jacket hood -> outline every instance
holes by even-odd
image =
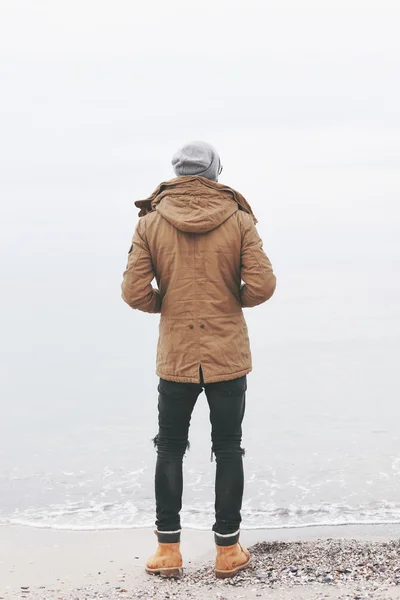
[[[204,233],[212,230],[219,226],[240,209],[244,210],[253,216],[254,221],[257,222],[248,203],[239,193],[228,187],[199,176],[184,176],[161,184],[147,200],[138,201],[134,204],[141,209],[139,216],[143,216],[149,212],[156,210],[165,219],[178,229],[184,232],[199,233]]]
[[[238,209],[237,203],[227,196],[223,194],[218,190],[208,189],[200,183],[196,182],[190,182],[162,192],[157,199],[158,201],[155,207],[158,213],[178,229],[184,232],[197,233],[204,233],[216,228],[234,214]]]

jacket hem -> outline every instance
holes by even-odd
[[[248,374],[252,371],[252,367],[249,367],[243,370],[230,373],[223,374],[217,375],[212,375],[208,377],[203,377],[205,384],[214,383],[236,379]],[[191,377],[177,376],[171,374],[167,374],[163,373],[157,369],[156,371],[156,375],[161,378],[167,381],[182,383],[193,383],[200,384],[200,375]]]

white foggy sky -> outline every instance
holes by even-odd
[[[253,341],[254,367],[263,370],[262,351],[274,352],[274,345],[338,340],[398,340],[400,332],[399,247],[400,219],[400,162],[399,3],[384,1],[205,1],[201,3],[177,2],[0,0],[0,208],[1,290],[0,305],[2,394],[17,400],[28,393],[51,405],[55,396],[125,394],[135,378],[147,378],[154,386],[154,360],[158,318],[131,311],[120,300],[120,281],[137,216],[132,201],[149,195],[160,181],[174,177],[169,160],[178,146],[193,139],[205,139],[217,147],[225,167],[221,181],[242,191],[259,217],[259,230],[278,277],[277,294],[268,305],[246,313]]]

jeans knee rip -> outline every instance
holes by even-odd
[[[153,442],[154,448],[157,448],[158,450],[159,444],[159,435],[157,434],[151,441]],[[185,444],[185,452],[188,450],[190,450],[190,442],[188,439]]]
[[[216,455],[216,450],[215,452],[214,447],[212,447],[211,450],[210,461],[213,462],[213,456]],[[240,446],[239,451],[241,456],[244,457],[245,455],[245,448],[241,448]]]

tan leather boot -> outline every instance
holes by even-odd
[[[146,564],[146,572],[149,574],[157,574],[164,577],[181,577],[183,572],[182,565],[182,556],[180,550],[180,543],[162,543],[158,542],[158,547],[154,555],[149,558]]]
[[[241,570],[247,567],[250,562],[250,555],[249,551],[241,546],[239,542],[230,546],[222,546],[216,545],[217,554],[215,568],[216,577],[222,579],[231,577],[237,574]]]

